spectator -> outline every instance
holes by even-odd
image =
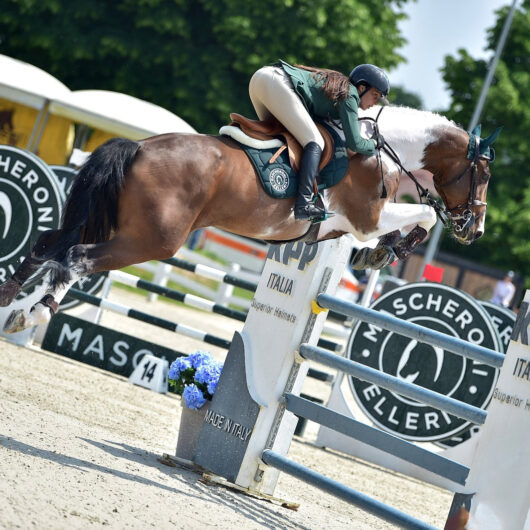
[[[490,302],[503,307],[509,307],[512,301],[513,297],[515,293],[515,285],[513,284],[514,272],[509,270],[505,275],[503,279],[498,281],[495,287],[493,295]]]

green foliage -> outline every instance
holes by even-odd
[[[483,136],[490,134],[497,127],[503,124],[504,128],[495,145],[497,158],[491,166],[492,176],[488,191],[488,209],[485,236],[473,244],[472,255],[476,260],[505,270],[512,269],[526,276],[530,288],[530,141],[530,109],[529,105],[530,83],[530,1],[526,0],[517,10],[481,116]],[[467,127],[470,121],[486,75],[488,65],[485,61],[473,59],[465,50],[459,50],[457,57],[446,57],[443,75],[452,95],[452,104],[446,116]],[[488,32],[488,48],[493,54],[509,10],[508,6],[497,11],[497,22]],[[444,247],[453,252],[461,252],[462,248],[453,242],[445,240]]]
[[[266,2],[242,0],[78,0],[4,0],[0,12],[0,52],[31,63],[51,73],[72,89],[102,89],[123,92],[160,105],[180,116],[201,132],[216,133],[220,125],[227,123],[231,110],[252,116],[252,109],[248,96],[248,81],[255,70],[278,59],[332,68],[348,73],[357,63],[372,62],[386,69],[395,66],[403,60],[395,51],[404,43],[397,26],[405,0],[270,0]]]
[[[388,97],[389,103],[393,105],[397,105],[404,106],[421,110],[424,108],[422,99],[419,95],[406,91],[403,87],[399,86],[392,86],[391,91]]]
[[[169,390],[175,394],[182,395],[186,384],[190,384],[195,383],[194,378],[195,373],[195,369],[190,367],[180,373],[180,377],[178,380],[170,379],[168,381]],[[201,390],[207,392],[207,389],[205,385],[200,385],[202,386]]]

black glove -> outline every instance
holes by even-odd
[[[380,149],[384,147],[385,141],[383,136],[378,132],[374,132],[372,139],[375,141],[375,145],[376,149]]]

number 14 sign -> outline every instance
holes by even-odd
[[[129,382],[152,390],[159,393],[168,393],[168,361],[149,354],[145,354],[129,378]]]

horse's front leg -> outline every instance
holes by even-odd
[[[406,226],[416,225],[423,229],[427,234],[437,221],[436,214],[433,208],[424,204],[404,204],[392,203],[387,201],[382,210],[375,237],[393,232],[397,230],[403,230]]]
[[[351,257],[350,264],[351,268],[355,270],[363,270],[368,268],[376,270],[381,269],[394,262],[397,258],[393,248],[397,244],[401,238],[401,233],[398,229],[380,237],[378,242],[375,248],[365,247],[360,249]]]
[[[403,260],[407,259],[410,254],[418,247],[425,238],[430,230],[436,224],[436,213],[432,207],[425,205],[410,205],[401,205],[405,211],[410,215],[407,220],[405,226],[410,225],[415,225],[404,238],[392,245],[393,250],[398,259]],[[398,205],[388,205],[392,208]]]
[[[367,248],[361,249],[352,257],[351,264],[352,268],[357,269],[371,268],[380,269],[399,259],[406,259],[410,254],[424,239],[429,231],[436,222],[436,213],[430,206],[413,204],[399,204],[387,202],[382,210],[377,229],[373,232],[364,235],[367,240],[373,238],[380,237],[378,244],[374,249]],[[401,229],[411,225],[416,226],[401,240]]]

